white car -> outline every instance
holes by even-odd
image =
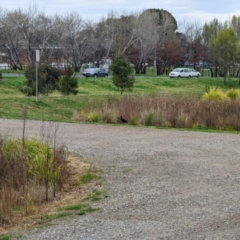
[[[177,68],[175,69],[169,73],[169,77],[172,78],[188,77],[189,78],[193,77],[197,77],[197,78],[201,76],[201,74],[197,71],[195,69],[187,68]]]

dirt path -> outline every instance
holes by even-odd
[[[26,127],[26,135],[31,136],[42,136],[46,129],[52,131],[58,129],[57,133],[58,139],[67,145],[68,149],[92,160],[95,164],[103,169],[108,193],[110,197],[99,203],[100,211],[89,215],[76,217],[67,221],[62,221],[53,226],[42,229],[36,229],[25,235],[24,239],[116,239],[225,239],[240,239],[240,165],[239,134],[207,133],[170,130],[162,130],[124,126],[114,126],[83,124],[76,124],[56,123],[52,124],[35,121],[28,121]],[[0,133],[12,136],[22,136],[22,121],[0,119]]]

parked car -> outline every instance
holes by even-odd
[[[189,78],[193,77],[197,77],[197,78],[201,76],[201,74],[197,71],[195,69],[189,68],[177,68],[175,69],[169,73],[169,77],[172,78],[188,77]]]
[[[82,74],[83,76],[88,77],[108,77],[108,73],[106,69],[102,68],[88,68],[86,69],[82,72]]]

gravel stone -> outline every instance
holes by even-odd
[[[179,239],[190,240],[200,239],[204,240],[219,239],[217,240],[240,239],[240,163],[239,134],[198,132],[194,131],[165,130],[153,128],[133,127],[126,125],[73,124],[69,123],[55,123],[36,121],[26,121],[26,136],[31,137],[46,137],[48,132],[57,130],[57,138],[58,144],[64,143],[71,152],[79,154],[89,159],[94,165],[103,169],[103,175],[106,180],[107,193],[108,197],[94,204],[101,210],[90,214],[57,220],[50,226],[39,229],[33,229],[23,234],[23,239],[59,239],[74,240],[78,239],[91,240],[150,239],[175,240]],[[22,137],[23,121],[18,120],[0,119],[0,132],[2,136]]]

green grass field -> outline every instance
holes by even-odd
[[[21,119],[23,114],[23,108],[27,106],[28,112],[28,119],[32,119],[70,122],[74,111],[79,111],[85,109],[89,109],[94,108],[103,104],[107,101],[110,101],[114,98],[121,98],[120,92],[112,83],[111,78],[79,78],[79,94],[75,96],[63,96],[57,91],[47,96],[40,95],[37,102],[35,97],[28,97],[22,94],[19,90],[24,84],[26,78],[22,76],[12,77],[3,77],[0,83],[0,118],[6,118]],[[231,88],[240,88],[238,84],[238,79],[229,79],[226,87],[223,83],[223,79],[217,78],[207,78],[175,79],[171,79],[167,77],[159,76],[158,77],[146,76],[140,75],[142,76],[136,76],[135,84],[132,92],[126,92],[122,95],[143,95],[154,94],[180,96],[184,96],[196,98],[200,98],[203,94],[207,86],[216,86],[224,90]]]

